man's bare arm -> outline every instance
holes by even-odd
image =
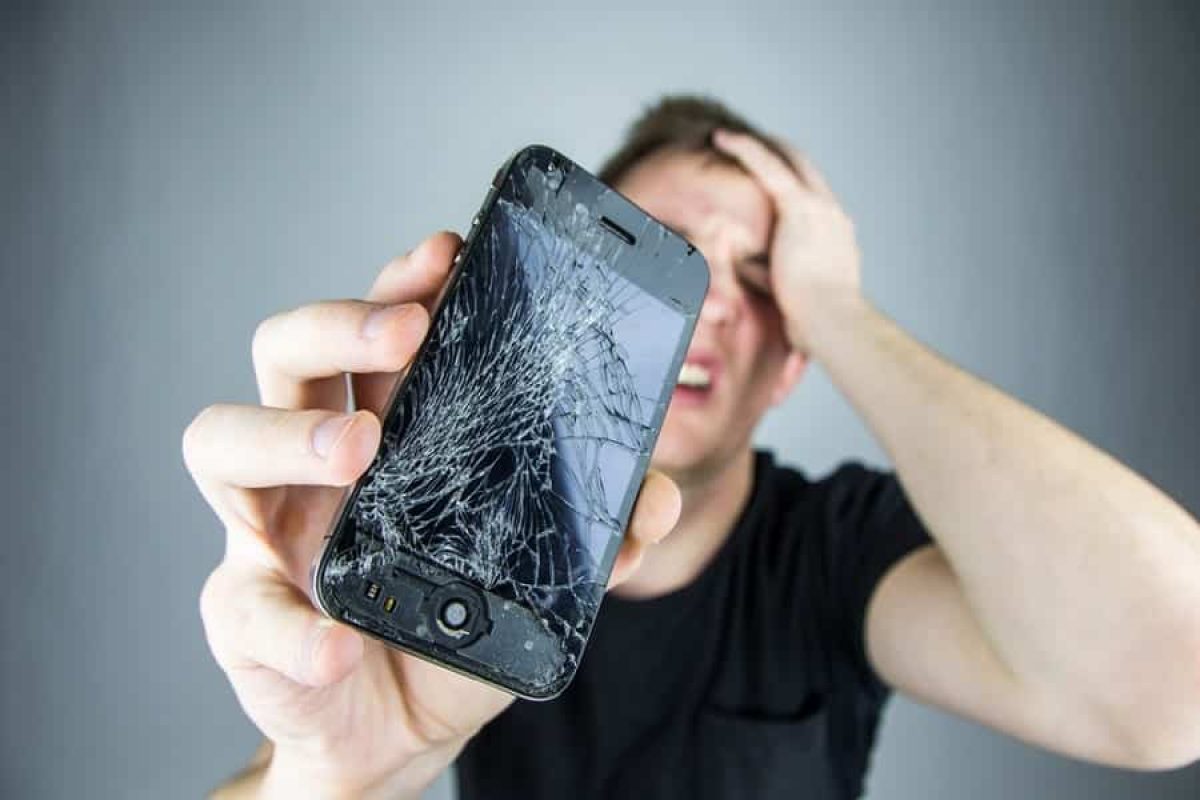
[[[858,253],[852,225],[819,173],[797,152],[790,166],[749,135],[725,134],[714,140],[756,176],[777,210],[770,257],[770,285],[793,347],[821,362],[891,456],[905,489],[939,546],[911,555],[884,577],[872,600],[867,623],[868,651],[877,670],[892,684],[920,698],[1047,747],[1117,765],[1169,768],[1200,758],[1200,526],[1179,506],[1131,470],[1044,416],[934,354],[873,308],[860,294]]]
[[[830,305],[813,328],[812,349],[879,437],[897,467],[899,477],[939,548],[912,555],[881,582],[868,614],[868,652],[881,675],[898,688],[1046,747],[1114,765],[1147,768],[1176,766],[1200,758],[1200,528],[1185,511],[1132,471],[1038,413],[936,356],[866,304]]]

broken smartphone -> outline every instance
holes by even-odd
[[[383,441],[374,462],[348,494],[314,569],[314,597],[326,614],[395,646],[525,698],[547,699],[561,692],[576,673],[707,290],[708,266],[694,247],[564,156],[542,145],[521,149],[501,168],[463,246],[427,337],[383,415]]]

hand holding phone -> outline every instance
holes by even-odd
[[[709,284],[707,265],[694,247],[561,154],[540,145],[520,150],[499,173],[475,222],[428,338],[383,418],[383,445],[371,468],[349,495],[314,574],[314,597],[327,613],[388,643],[526,698],[546,700],[565,689],[578,667]]]
[[[184,435],[184,457],[196,483],[226,528],[226,556],[206,581],[200,603],[208,643],[247,713],[275,748],[268,768],[251,776],[264,796],[357,795],[386,786],[392,794],[431,782],[475,730],[509,705],[512,696],[387,646],[321,616],[306,595],[310,568],[345,490],[371,463],[381,441],[378,418],[396,380],[425,338],[430,310],[448,278],[460,240],[452,234],[437,234],[383,270],[365,302],[341,301],[315,304],[274,316],[259,326],[252,349],[263,406],[214,405],[199,413]],[[645,480],[631,527],[643,539],[626,538],[613,573],[614,583],[633,573],[639,549],[669,532],[678,514],[678,493],[667,478],[651,473]],[[346,371],[350,371],[357,414],[347,415]]]

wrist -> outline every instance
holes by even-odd
[[[280,752],[277,748],[265,769],[257,796],[261,798],[281,798],[310,797],[325,800],[373,800],[378,797],[393,800],[416,800],[456,758],[469,737],[462,737],[422,752],[378,774],[347,774],[344,770],[325,766],[319,760],[301,753]]]
[[[284,753],[277,749],[265,767],[257,797],[269,800],[303,796],[326,799],[356,798],[363,795],[363,787],[330,771],[321,769],[313,760]]]
[[[847,334],[852,335],[855,328],[866,321],[874,309],[857,287],[836,286],[807,291],[807,300],[801,312],[786,315],[786,334],[792,347],[819,361],[823,360],[836,339]]]
[[[405,765],[400,765],[387,774],[375,776],[347,774],[344,769],[330,767],[316,758],[302,754],[281,751],[277,747],[264,772],[258,797],[271,799],[280,798],[310,797],[322,800],[360,800],[371,797],[374,786],[391,781],[393,775],[404,772]]]

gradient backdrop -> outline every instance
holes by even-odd
[[[314,299],[360,295],[379,266],[436,228],[465,226],[496,166],[517,146],[540,140],[594,167],[645,102],[664,90],[709,90],[814,154],[859,225],[869,296],[926,342],[1109,449],[1200,513],[1200,93],[1200,14],[1192,3],[951,2],[662,4],[519,4],[462,0],[434,9],[396,3],[3,4],[0,77],[3,99],[0,190],[3,503],[0,795],[6,797],[194,798],[240,766],[258,741],[204,644],[196,603],[201,582],[222,554],[222,532],[185,474],[178,446],[184,426],[204,404],[254,398],[248,343],[258,319]],[[902,700],[891,706],[870,782],[870,798],[1197,798],[1200,767],[1153,777],[1100,769],[1046,755]],[[881,462],[881,451],[819,372],[763,427],[760,441],[817,473],[851,455]]]

